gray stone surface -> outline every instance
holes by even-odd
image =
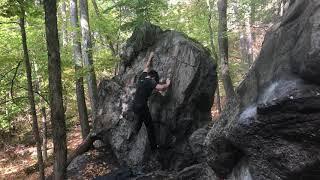
[[[279,179],[297,180],[304,179],[320,179],[320,83],[320,17],[320,1],[316,0],[302,1],[292,1],[291,5],[282,20],[273,27],[266,37],[259,57],[237,90],[239,98],[228,102],[220,121],[214,124],[205,140],[208,163],[219,176],[226,178],[237,171],[244,171],[254,179],[260,180]],[[248,178],[237,178],[243,180]],[[245,161],[247,163],[239,163]]]
[[[210,166],[206,163],[199,163],[201,164],[196,164],[189,167],[187,167],[178,172],[174,171],[173,172],[163,171],[156,171],[146,174],[133,178],[131,179],[134,180],[219,180],[215,173]]]
[[[177,180],[219,180],[215,173],[209,165],[205,163],[201,163],[203,164],[197,164],[186,168],[181,171],[177,174]]]
[[[205,148],[204,142],[206,137],[206,136],[208,132],[208,129],[204,128],[201,128],[196,131],[189,137],[189,142],[188,140],[189,145],[191,148],[192,153],[197,162],[205,162],[206,157],[207,159],[205,152],[204,154]]]
[[[160,146],[158,158],[164,169],[181,169],[192,164],[195,160],[188,142],[189,137],[193,132],[207,124],[211,119],[211,107],[213,103],[213,97],[217,81],[216,66],[207,49],[197,42],[189,38],[183,34],[175,31],[163,31],[159,27],[146,23],[134,31],[132,37],[128,40],[121,56],[123,61],[120,74],[115,77],[111,80],[105,80],[100,83],[99,88],[99,100],[98,117],[94,125],[95,132],[103,132],[103,142],[110,144],[120,163],[132,166],[138,166],[143,164],[150,156],[154,156],[156,153],[150,153],[149,144],[145,127],[141,128],[139,132],[136,126],[137,121],[130,110],[133,96],[135,92],[135,82],[142,70],[145,60],[151,51],[155,51],[155,58],[153,63],[153,67],[163,79],[170,78],[172,81],[171,87],[163,94],[155,93],[150,97],[149,106],[151,112],[156,134],[157,142]]]

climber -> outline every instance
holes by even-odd
[[[151,94],[154,89],[161,92],[166,90],[170,85],[170,79],[167,79],[165,84],[159,84],[159,76],[156,70],[151,70],[152,59],[153,61],[154,57],[154,53],[152,51],[149,56],[148,60],[145,65],[144,68],[143,72],[139,78],[137,84],[137,88],[133,103],[133,111],[136,116],[139,120],[138,129],[140,129],[142,125],[142,122],[144,122],[147,129],[148,137],[150,144],[152,150],[155,150],[158,146],[157,147],[154,131],[154,127],[152,122],[152,118],[147,104],[149,98]]]

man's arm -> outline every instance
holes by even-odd
[[[167,88],[168,90],[168,88],[170,85],[171,81],[168,79],[167,79],[165,84],[157,84],[155,88],[155,89],[159,91],[165,91]]]
[[[154,52],[151,52],[148,59],[147,63],[145,64],[143,72],[149,72],[151,68],[150,68],[152,61],[152,60],[154,56]]]

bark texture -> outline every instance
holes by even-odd
[[[46,39],[48,51],[48,61],[49,83],[50,104],[51,114],[51,121],[53,132],[54,152],[55,156],[54,165],[54,179],[57,180],[65,179],[66,177],[67,148],[66,143],[66,130],[64,110],[63,103],[62,91],[61,72],[61,64],[59,47],[59,43],[57,23],[57,4],[56,0],[44,0],[45,18],[46,35]]]

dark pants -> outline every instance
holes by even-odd
[[[138,119],[137,131],[139,131],[141,127],[143,122],[144,122],[145,125],[147,129],[148,137],[151,148],[151,149],[155,149],[156,147],[156,140],[154,132],[154,127],[152,122],[152,118],[148,107],[147,105],[139,106],[140,105],[135,105],[133,108],[133,110],[135,114]]]

